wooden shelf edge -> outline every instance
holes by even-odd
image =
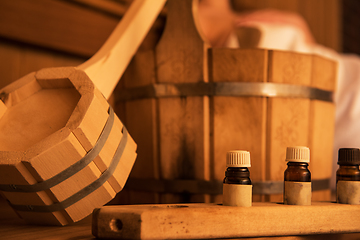
[[[285,205],[281,203],[253,203],[253,207],[233,207],[216,204],[177,204],[143,205],[107,206],[94,210],[92,228],[94,236],[101,238],[151,239],[198,239],[221,238],[256,237],[302,235],[337,233],[349,233],[360,232],[360,220],[358,216],[360,212],[360,205],[348,205],[329,202],[313,202],[311,206],[305,206]]]

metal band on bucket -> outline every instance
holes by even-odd
[[[251,97],[277,97],[300,98],[304,98],[324,101],[329,102],[333,102],[333,92],[307,86],[287,84],[278,83],[260,82],[251,83],[249,82],[212,82],[208,83],[204,82],[200,82],[196,83],[189,83],[173,84],[169,83],[159,84],[154,84],[140,87],[124,89],[118,92],[116,101],[124,101],[148,98],[180,97],[193,96],[228,96]]]
[[[161,180],[155,179],[151,179],[129,178],[126,184],[126,190],[140,191],[162,193],[180,193],[195,194],[210,194],[215,195],[222,194],[223,188],[223,182],[218,180],[209,181],[203,180],[180,180],[182,179],[170,180],[163,179]],[[274,194],[283,194],[284,181],[252,181],[253,189],[253,194],[263,194],[267,195]],[[315,191],[326,190],[330,188],[330,179],[317,179],[312,181],[312,190]]]

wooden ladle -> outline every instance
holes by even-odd
[[[119,24],[99,51],[90,59],[77,67],[47,68],[27,75],[0,90],[0,162],[0,191],[14,209],[22,218],[31,223],[63,225],[81,220],[92,212],[95,207],[101,206],[109,201],[123,188],[136,157],[136,144],[128,134],[122,123],[113,112],[107,101],[131,59],[163,7],[166,0],[135,0],[132,4]]]

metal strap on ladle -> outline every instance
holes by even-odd
[[[60,183],[69,178],[81,170],[94,160],[98,155],[105,144],[106,140],[107,140],[112,128],[114,121],[114,111],[110,106],[109,111],[109,116],[107,121],[104,126],[103,130],[94,146],[84,157],[72,165],[47,180],[30,185],[5,184],[0,184],[0,190],[6,192],[37,192],[46,190]]]
[[[80,160],[61,172],[49,179],[32,185],[18,185],[0,184],[0,190],[6,192],[22,192],[26,193],[33,192],[37,192],[47,190],[69,178],[84,168],[98,156],[98,155],[105,144],[111,131],[114,121],[114,112],[111,107],[109,110],[109,117],[98,140],[93,148]],[[61,202],[58,202],[51,205],[20,205],[10,204],[15,210],[20,211],[45,212],[53,212],[63,210],[90,194],[103,185],[112,175],[118,165],[127,143],[128,135],[126,128],[123,126],[123,135],[116,151],[108,168],[103,172],[99,178],[90,184],[71,196]]]
[[[51,205],[16,205],[10,204],[12,208],[18,211],[44,212],[53,212],[63,210],[70,206],[79,201],[93,192],[103,185],[113,174],[118,164],[125,149],[127,143],[128,135],[127,131],[125,127],[123,127],[123,135],[121,140],[109,166],[101,175],[98,179],[71,196],[61,202],[54,203]]]

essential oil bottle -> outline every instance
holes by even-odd
[[[360,160],[360,150],[356,148],[340,148],[338,152],[338,163],[339,167],[336,173],[336,198],[338,203],[349,204],[360,204],[360,172],[359,168]]]
[[[223,183],[223,205],[228,206],[235,206],[248,207],[252,206],[252,186],[250,177],[250,173],[248,169],[251,165],[250,160],[250,152],[246,151],[235,150],[227,152],[226,159],[226,166],[225,177]]]
[[[311,205],[311,174],[308,168],[308,164],[310,161],[310,152],[309,148],[302,146],[297,146],[295,147],[287,147],[286,154],[287,168],[284,173],[284,204],[291,205]]]

